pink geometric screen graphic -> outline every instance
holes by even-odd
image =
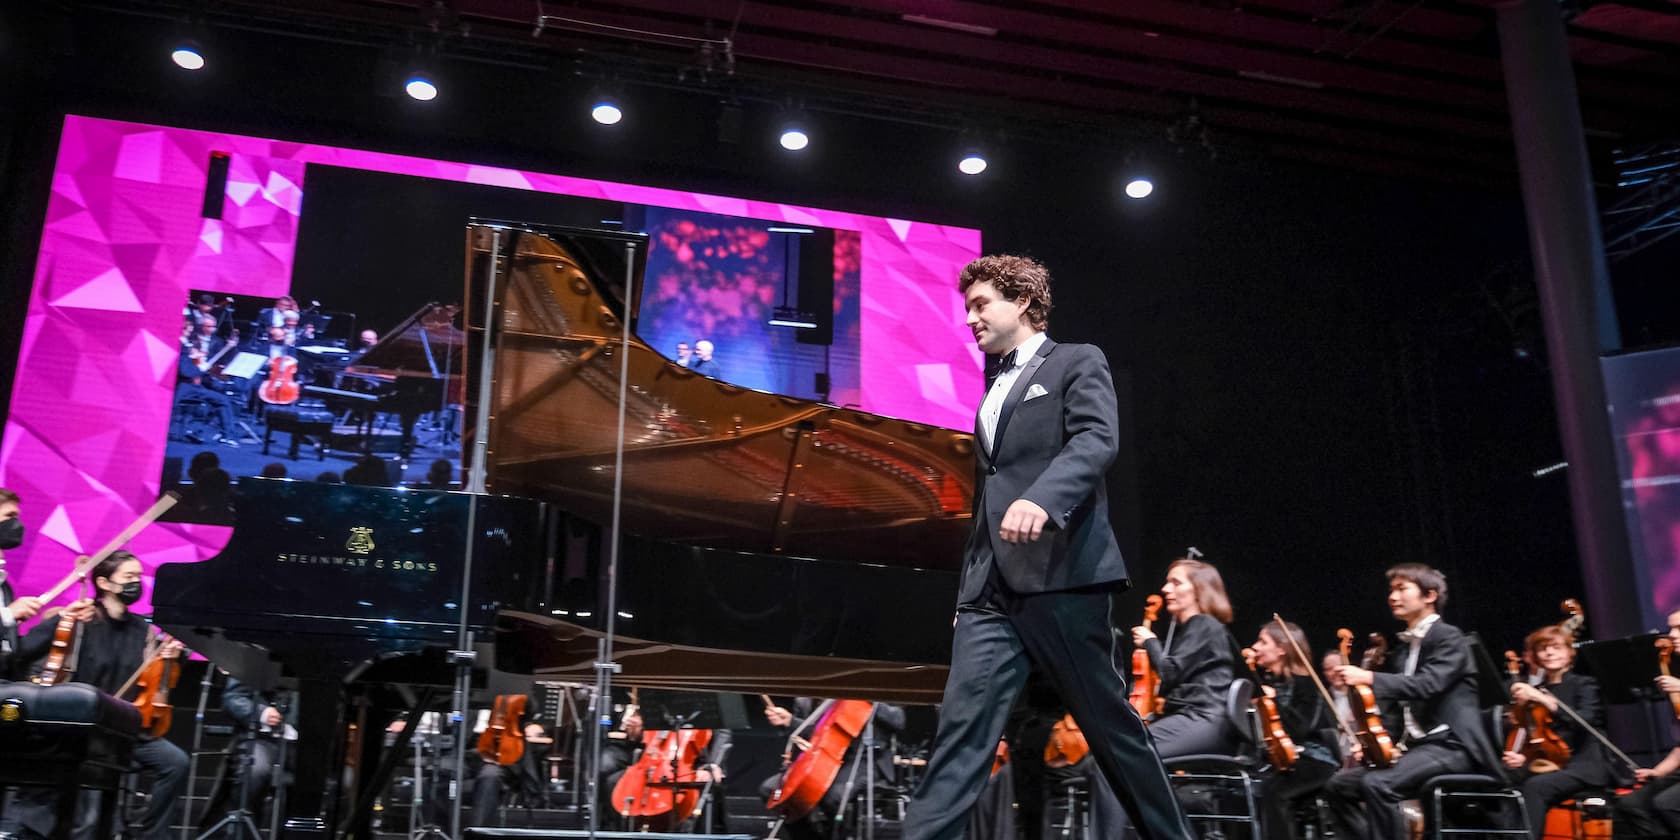
[[[959,429],[969,428],[981,388],[981,358],[963,322],[962,302],[953,282],[959,268],[979,253],[979,231],[792,205],[242,136],[72,116],[65,119],[0,454],[0,484],[21,494],[29,538],[7,558],[9,577],[19,595],[42,592],[71,568],[76,554],[92,552],[156,500],[170,419],[184,300],[193,289],[272,298],[290,289],[309,163],[854,231],[861,237],[861,406],[868,411]],[[220,551],[230,535],[227,527],[161,523],[146,530],[131,545],[150,573],[160,563],[202,560]],[[230,155],[221,219],[202,218],[209,162],[214,152]]]

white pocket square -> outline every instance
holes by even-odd
[[[1048,392],[1041,384],[1035,383],[1030,385],[1022,399],[1022,403],[1039,397],[1046,396]]]

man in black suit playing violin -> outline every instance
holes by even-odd
[[[987,256],[968,264],[957,281],[965,298],[968,324],[982,352],[999,359],[976,421],[977,472],[972,530],[963,561],[950,670],[929,770],[909,808],[903,831],[904,840],[957,840],[987,779],[1012,703],[1035,665],[1047,676],[1085,734],[1094,759],[1144,839],[1181,840],[1192,835],[1142,720],[1128,702],[1125,682],[1115,667],[1109,597],[1129,581],[1108,517],[1105,476],[1118,452],[1118,403],[1107,361],[1099,347],[1057,343],[1045,335],[1051,304],[1048,270],[1034,260],[1013,256]]]
[[[1339,666],[1339,675],[1349,686],[1369,686],[1384,709],[1384,728],[1406,749],[1388,769],[1351,768],[1338,772],[1325,787],[1340,836],[1402,840],[1408,836],[1400,803],[1414,796],[1433,777],[1457,773],[1483,773],[1499,779],[1502,766],[1480,709],[1470,641],[1462,631],[1440,619],[1439,611],[1447,596],[1445,575],[1425,564],[1407,563],[1388,569],[1389,607],[1395,618],[1408,624],[1392,657],[1393,672],[1375,672],[1350,665]]]

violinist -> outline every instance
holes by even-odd
[[[1635,778],[1640,784],[1639,789],[1619,799],[1614,809],[1614,837],[1618,840],[1680,836],[1680,746],[1676,746],[1660,761],[1652,767],[1635,770]],[[1674,610],[1667,615],[1667,639],[1680,646],[1680,610]],[[1657,688],[1664,693],[1680,692],[1680,678],[1659,676],[1655,678]],[[1680,744],[1680,719],[1670,719],[1670,740]]]
[[[1321,661],[1321,673],[1331,695],[1332,703],[1330,710],[1334,717],[1333,721],[1336,725],[1337,743],[1342,767],[1351,767],[1359,763],[1356,757],[1357,741],[1352,734],[1353,728],[1352,709],[1347,690],[1347,684],[1342,678],[1340,667],[1345,664],[1338,650],[1332,649],[1325,653]]]
[[[1424,564],[1406,563],[1388,569],[1390,613],[1408,627],[1399,635],[1403,646],[1391,660],[1394,672],[1377,673],[1350,665],[1340,665],[1340,676],[1349,686],[1369,685],[1393,725],[1385,725],[1407,749],[1386,769],[1356,767],[1339,771],[1325,787],[1339,836],[1402,840],[1407,836],[1401,803],[1415,796],[1429,779],[1445,774],[1476,772],[1498,776],[1502,765],[1480,711],[1470,645],[1464,632],[1440,619],[1439,610],[1446,602],[1447,584],[1444,574]]]
[[[1255,661],[1262,680],[1260,690],[1275,701],[1282,726],[1297,750],[1296,761],[1290,769],[1270,775],[1262,781],[1260,791],[1263,813],[1264,835],[1269,838],[1293,838],[1297,836],[1293,813],[1298,800],[1315,795],[1339,768],[1332,732],[1336,725],[1310,674],[1310,649],[1305,633],[1294,623],[1286,623],[1289,637],[1285,637],[1283,627],[1270,623],[1262,626],[1253,646]]]
[[[20,498],[15,492],[0,487],[0,680],[22,678],[22,674],[13,672],[20,639],[18,629],[20,623],[33,617],[41,609],[39,600],[31,596],[17,597],[6,578],[5,551],[18,548],[23,540],[25,528],[20,516]]]
[[[1548,808],[1587,788],[1614,787],[1616,779],[1598,741],[1558,707],[1560,700],[1594,728],[1602,728],[1605,714],[1596,679],[1572,671],[1575,652],[1569,633],[1556,626],[1546,626],[1528,635],[1524,645],[1541,671],[1541,681],[1537,686],[1519,678],[1511,687],[1513,706],[1543,707],[1548,713],[1551,729],[1569,748],[1567,764],[1556,770],[1534,766],[1523,752],[1507,750],[1502,756],[1512,782],[1521,785],[1531,838],[1542,838]]]
[[[128,609],[143,596],[141,562],[131,553],[120,549],[93,567],[88,575],[98,596],[75,601],[64,609],[81,623],[77,652],[78,663],[71,681],[89,684],[106,693],[115,694],[145,662],[149,636],[149,622]],[[154,779],[139,829],[139,840],[166,840],[187,778],[189,759],[184,751],[170,742],[142,733],[132,752],[135,764]],[[8,823],[15,814],[19,826],[46,838],[53,831],[55,790],[43,788],[25,788],[16,793],[17,808],[7,810]],[[51,646],[56,623],[43,621],[23,639],[20,651],[24,658],[41,658]],[[78,818],[78,827],[93,825],[98,798],[89,798]],[[182,646],[173,640],[162,643],[156,655],[162,658],[179,658]]]
[[[849,744],[835,779],[817,808],[800,819],[784,822],[784,828],[794,840],[814,840],[828,836],[829,828],[847,802],[847,779],[853,780],[850,792],[853,798],[863,793],[866,767],[858,763],[863,751],[863,740],[860,736]],[[903,730],[906,720],[904,707],[879,702],[874,709],[876,748],[873,778],[878,788],[889,786],[894,776],[893,751],[886,746],[890,738]],[[784,738],[800,729],[818,706],[811,698],[796,698],[793,709],[778,705],[767,706],[764,712],[766,720]],[[761,796],[767,803],[780,787],[786,766],[781,771],[764,780],[758,788]],[[808,737],[812,732],[807,728],[803,734]]]
[[[295,739],[295,731],[285,724],[277,706],[251,686],[230,677],[223,693],[222,709],[242,727],[230,753],[230,763],[218,779],[200,823],[215,822],[230,803],[240,802],[237,786],[243,785],[243,803],[254,816],[261,813],[261,804],[272,788],[281,738]]]
[[[1153,631],[1140,625],[1131,629],[1133,643],[1144,647],[1161,679],[1161,695],[1165,702],[1163,714],[1151,720],[1148,728],[1157,752],[1163,759],[1190,754],[1236,754],[1238,737],[1225,713],[1226,697],[1239,665],[1238,648],[1226,627],[1233,612],[1221,576],[1215,567],[1200,560],[1181,558],[1169,566],[1162,590],[1165,609],[1171,618],[1165,647]]]
[[[547,747],[553,743],[540,723],[508,720],[507,728],[510,738],[516,731],[525,742],[518,759],[509,764],[500,764],[495,756],[477,753],[481,763],[475,779],[473,817],[472,824],[478,826],[494,826],[493,816],[498,813],[503,794],[509,790],[519,791],[529,800],[534,796],[541,796],[544,786]],[[538,708],[534,698],[527,696],[525,708],[532,709]]]

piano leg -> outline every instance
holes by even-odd
[[[295,695],[297,740],[293,782],[286,796],[285,817],[283,832],[284,840],[328,840],[336,823],[340,771],[343,765],[341,740],[344,691],[341,681],[330,679],[301,679]]]

